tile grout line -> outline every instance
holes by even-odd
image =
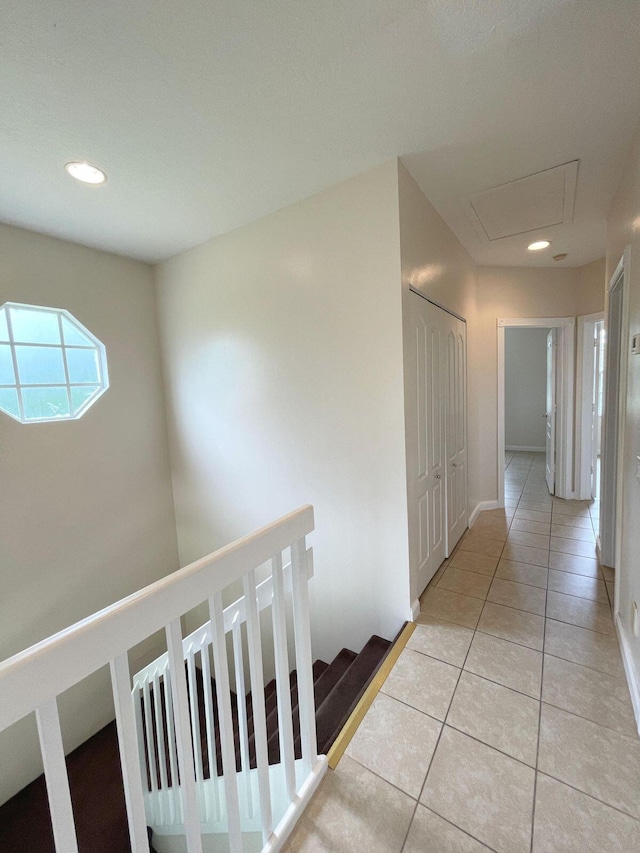
[[[438,737],[432,756],[419,793],[415,809],[401,848],[400,853],[404,850],[408,836],[416,814],[418,804],[421,804],[421,799],[438,749],[450,710],[462,675],[477,629],[477,621],[475,628],[474,626],[472,638],[459,671],[458,677],[447,708]],[[457,829],[465,833],[471,837],[475,838],[456,824],[451,824],[457,828]],[[443,817],[432,809],[429,809],[440,817]],[[476,838],[481,844],[480,840]],[[426,806],[424,807],[428,808],[430,807]]]

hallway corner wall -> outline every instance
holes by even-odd
[[[0,661],[21,651],[179,568],[166,427],[164,418],[152,270],[148,265],[26,230],[0,224],[0,304],[9,301],[67,309],[105,344],[111,387],[79,420],[22,424],[0,413],[0,561],[2,576],[2,618],[0,622]],[[105,668],[59,697],[64,746],[69,752],[114,718],[109,674]],[[0,802],[6,800],[43,771],[33,715],[0,734]],[[135,650],[132,665],[140,662]]]
[[[156,275],[180,553],[183,565],[308,502],[315,506],[316,529],[308,543],[314,547],[315,576],[310,586],[314,654],[330,661],[343,645],[359,650],[372,633],[392,638],[409,614],[408,543],[404,451],[402,331],[397,164],[394,160],[158,265]]]
[[[467,441],[468,479],[468,505],[470,514],[483,499],[479,471],[479,461],[481,454],[481,435],[478,429],[478,416],[479,402],[475,383],[471,381],[471,366],[476,357],[476,291],[478,268],[462,245],[440,216],[401,161],[398,166],[399,212],[404,330],[405,339],[408,328],[409,308],[407,303],[410,286],[440,306],[467,320],[468,375],[467,392],[468,437]],[[405,414],[409,443],[411,431],[416,428],[408,387],[405,391],[406,409]],[[405,368],[405,377],[411,373]]]
[[[616,599],[618,603],[618,624],[637,722],[640,728],[640,637],[634,636],[632,621],[632,602],[640,603],[640,530],[637,523],[640,513],[640,481],[636,475],[640,450],[640,356],[628,352],[622,354],[622,369],[626,370],[627,382],[626,407],[623,423],[623,469],[621,521],[622,526],[621,547],[616,568]],[[606,266],[606,287],[628,244],[631,248],[629,275],[625,282],[629,297],[629,340],[640,331],[640,132],[639,128],[618,185],[608,221]]]

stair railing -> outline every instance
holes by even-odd
[[[0,732],[35,711],[47,789],[56,853],[77,853],[78,848],[58,711],[57,696],[109,663],[132,853],[148,853],[146,800],[149,794],[147,781],[174,795],[166,807],[180,813],[188,853],[202,853],[202,832],[207,820],[198,786],[200,742],[187,680],[195,681],[195,655],[199,652],[205,689],[208,683],[208,647],[212,651],[223,769],[224,825],[231,853],[243,853],[241,799],[235,754],[226,635],[231,629],[237,673],[242,669],[237,654],[240,621],[246,621],[257,764],[255,805],[265,853],[275,853],[281,846],[326,770],[326,758],[317,756],[308,598],[308,555],[305,538],[313,529],[313,508],[308,505],[174,573],[0,664]],[[264,683],[259,615],[262,600],[272,598],[277,694],[284,710],[289,693],[283,560],[284,552],[290,552],[290,578],[299,703],[302,761],[294,763],[291,715],[281,714],[281,762],[286,782],[286,807],[274,828],[272,775],[268,763],[266,721],[264,701]],[[127,651],[164,628],[168,648],[162,672],[153,664],[141,672],[133,689]],[[211,620],[188,638],[186,659],[180,617],[207,601]],[[168,764],[151,766],[153,752],[144,744],[153,738],[170,745]],[[222,592],[240,580],[244,596],[224,611]],[[256,585],[256,569],[271,561],[269,581]],[[144,720],[144,704],[133,700],[140,688],[149,695]],[[216,777],[214,755],[209,755],[211,775]],[[212,708],[211,692],[204,689],[205,701]],[[159,714],[152,720],[156,701]]]
[[[147,769],[147,792],[145,799],[148,822],[157,830],[171,834],[181,827],[183,819],[179,801],[175,798],[178,760],[176,739],[173,732],[169,656],[166,652],[133,675],[133,696],[141,755],[141,766]],[[213,669],[211,665],[215,635],[210,619],[182,640],[182,652],[185,663],[192,741],[194,748],[195,771],[202,821],[212,833],[225,823],[225,810],[220,794],[220,780],[216,771],[218,757],[215,734],[219,724],[210,688]],[[293,561],[283,566],[281,553],[273,558],[270,575],[254,588],[258,614],[271,607],[277,699],[280,754],[286,789],[290,801],[294,800],[296,792],[296,774],[289,675],[289,659],[285,601],[293,592]],[[241,774],[238,778],[241,824],[245,830],[261,828],[254,808],[254,782],[250,770],[249,724],[246,699],[245,662],[241,628],[246,623],[248,635],[250,613],[247,603],[251,597],[244,594],[223,610],[224,633],[230,636],[233,653]],[[307,581],[313,577],[313,549],[306,550]],[[260,671],[259,655],[254,665]],[[205,755],[208,768],[208,779],[204,762]],[[257,635],[254,645],[261,641]],[[199,687],[197,671],[201,674]]]

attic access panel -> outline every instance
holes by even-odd
[[[465,209],[481,240],[488,242],[542,229],[572,221],[578,166],[577,160],[476,193],[465,204]]]

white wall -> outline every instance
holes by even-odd
[[[546,422],[543,416],[546,409],[546,370],[547,329],[533,328],[506,328],[505,333],[505,442],[506,448],[544,449],[546,438]]]
[[[111,388],[78,421],[22,425],[0,412],[0,567],[2,591],[2,616],[0,620],[0,660],[7,657],[115,601],[178,567],[166,429],[164,420],[152,274],[149,266],[16,228],[0,225],[0,302],[13,301],[68,309],[106,345]],[[61,705],[66,748],[72,749],[113,718],[106,677],[97,676],[63,698]],[[0,739],[0,803],[41,772],[32,721],[12,727]]]
[[[311,538],[315,554],[316,576],[311,586],[314,652],[328,661],[344,644],[358,651],[372,632],[392,638],[408,615],[408,564],[404,451],[402,333],[396,160],[158,265],[157,289],[170,429],[173,478],[181,561],[185,563],[305,503],[315,504],[316,531]]]
[[[635,688],[636,714],[640,725],[640,637],[633,636],[631,620],[631,601],[640,602],[640,527],[637,522],[640,517],[640,483],[636,477],[637,462],[636,456],[640,455],[640,356],[622,353],[622,368],[627,374],[626,410],[623,423],[623,497],[621,511],[622,539],[616,574],[619,596],[619,615],[623,644],[629,651],[627,659],[630,666],[632,684]],[[630,276],[627,283],[629,295],[629,338],[640,332],[640,131],[632,147],[615,196],[608,222],[606,282],[610,279],[627,245],[631,246]]]

